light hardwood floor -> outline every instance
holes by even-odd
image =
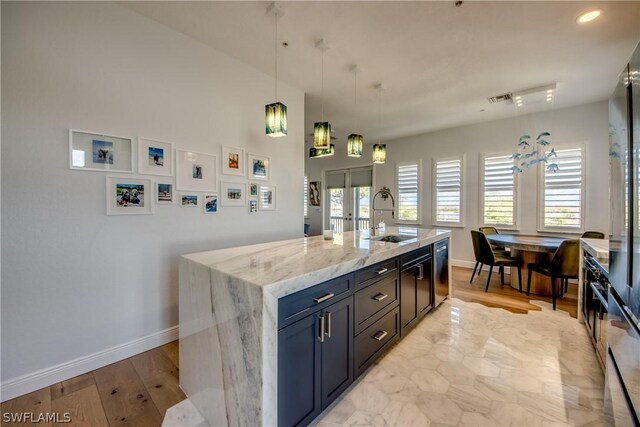
[[[126,425],[135,426],[159,426],[167,409],[186,398],[179,385],[178,341],[170,343],[94,371],[42,389],[3,403],[1,407],[2,413],[70,413],[71,423],[64,425],[93,427]],[[532,310],[539,311],[540,307],[530,303],[531,299],[550,302],[550,297],[527,296],[513,289],[507,284],[501,286],[499,274],[493,274],[489,292],[484,292],[487,274],[486,267],[480,278],[474,279],[474,284],[469,284],[471,269],[453,267],[452,272],[452,296],[468,302],[476,302],[486,306],[503,308],[512,312],[525,314]],[[568,294],[558,300],[558,309],[568,312],[573,318],[577,315],[577,285],[570,284]],[[25,424],[4,424],[13,426]],[[37,425],[52,425],[41,423]]]

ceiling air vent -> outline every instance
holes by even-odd
[[[510,93],[505,93],[503,94],[490,97],[487,98],[490,104],[508,101],[512,99],[512,94]]]

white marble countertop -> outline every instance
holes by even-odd
[[[583,238],[579,240],[581,240],[583,249],[596,258],[596,259],[601,266],[608,268],[609,248],[609,241],[604,239],[595,239]]]
[[[450,236],[450,231],[409,227],[387,227],[385,235],[411,235],[416,237],[400,243],[381,242],[370,238],[368,231],[358,232],[348,232],[335,234],[333,240],[324,240],[323,236],[315,236],[183,255],[183,257],[206,266],[211,269],[262,288],[278,298],[361,268],[416,249],[446,238]]]

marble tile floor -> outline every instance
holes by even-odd
[[[428,316],[352,385],[338,400],[314,421],[314,427],[347,426],[516,426],[603,426],[601,411],[603,404],[604,377],[585,327],[565,312],[552,310],[549,303],[535,301],[543,310],[519,314],[453,298],[446,301]],[[205,425],[196,410],[184,402],[168,410],[162,426]]]
[[[315,421],[316,427],[337,426],[602,426],[601,410],[603,403],[604,378],[585,328],[566,313],[552,310],[550,304],[535,301],[543,309],[524,315],[454,299],[445,302],[427,317],[405,338],[371,368],[336,402]]]

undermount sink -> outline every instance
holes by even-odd
[[[373,239],[384,242],[399,243],[407,240],[416,239],[417,237],[418,236],[404,235],[385,235],[387,236],[379,237],[375,237],[371,238]]]

